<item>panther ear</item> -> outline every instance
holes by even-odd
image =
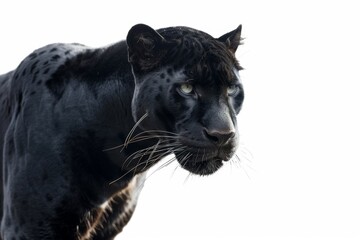
[[[230,32],[225,34],[217,39],[220,40],[218,41],[224,42],[233,53],[235,53],[238,47],[241,43],[242,37],[241,39],[241,35],[242,25],[239,25],[236,29]]]
[[[155,30],[148,26],[144,24],[137,24],[130,29],[128,33],[126,41],[128,46],[128,61],[134,65],[138,65],[142,69],[146,69],[151,68],[151,66],[158,62],[162,51],[162,46],[165,42],[165,39]]]

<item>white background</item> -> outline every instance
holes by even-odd
[[[118,239],[239,239],[244,240],[267,239],[360,239],[360,130],[359,103],[360,27],[359,6],[357,1],[305,1],[258,1],[254,0],[240,1],[154,1],[91,1],[2,1],[0,3],[0,72],[4,73],[16,67],[20,61],[34,49],[53,42],[78,42],[97,47],[124,39],[129,28],[136,23],[145,23],[155,28],[180,25],[190,26],[207,32],[217,37],[243,24],[244,45],[239,48],[237,55],[246,70],[241,73],[246,92],[246,99],[239,120],[242,143],[238,152],[241,162],[229,165],[213,176],[205,178],[190,176],[175,164],[155,172],[148,180],[141,196],[135,215]]]

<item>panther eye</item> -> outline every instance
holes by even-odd
[[[193,85],[192,85],[188,83],[182,83],[179,88],[179,89],[181,92],[182,93],[188,95],[192,93],[194,89]]]
[[[236,95],[239,89],[238,86],[234,85],[232,85],[228,87],[227,90],[227,94],[230,96]]]

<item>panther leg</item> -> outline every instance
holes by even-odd
[[[129,183],[128,187],[124,189],[112,197],[113,198],[103,205],[104,210],[102,221],[99,222],[97,229],[94,234],[92,240],[112,240],[123,230],[124,226],[128,223],[131,218],[136,206],[137,201],[145,180],[146,172],[138,175]]]

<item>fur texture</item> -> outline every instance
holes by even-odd
[[[15,70],[0,76],[0,149],[2,164],[2,201],[1,239],[113,239],[129,221],[133,212],[148,169],[167,155],[172,154],[182,167],[195,174],[204,175],[212,174],[233,156],[238,142],[236,116],[240,111],[244,96],[238,72],[241,68],[234,55],[240,40],[241,26],[217,39],[203,32],[185,27],[174,27],[156,30],[140,23],[129,30],[126,41],[122,41],[105,48],[94,49],[78,44],[52,44],[36,50],[22,61]]]

